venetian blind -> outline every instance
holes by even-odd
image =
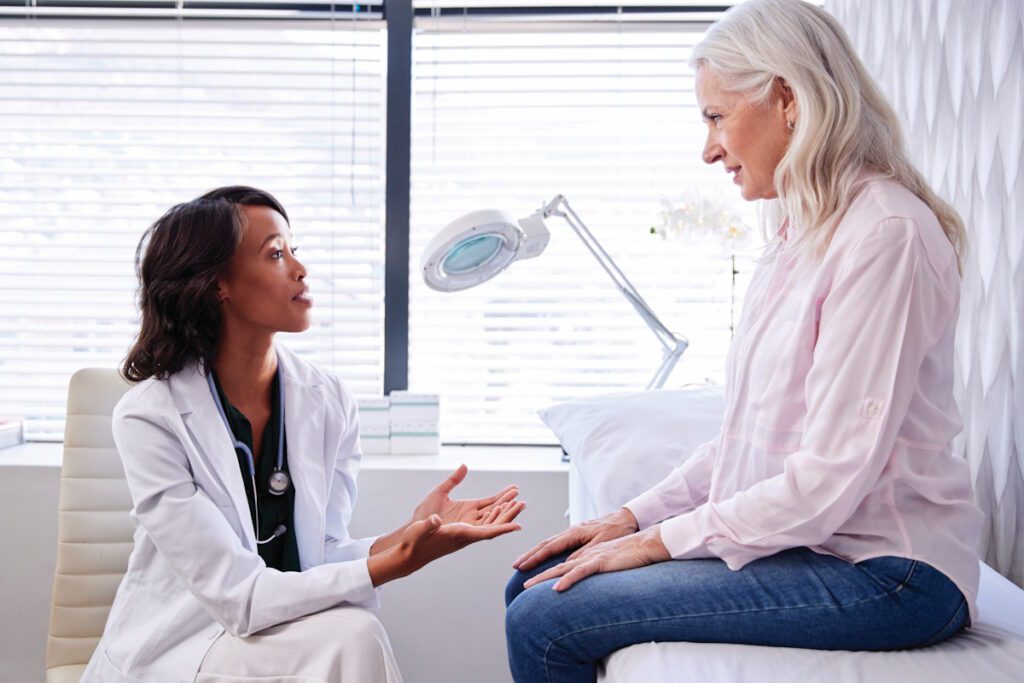
[[[694,74],[686,63],[707,22],[649,15],[536,15],[520,12],[473,14],[474,2],[461,12],[443,13],[459,2],[423,2],[414,33],[411,213],[410,388],[442,394],[442,436],[447,442],[553,443],[535,411],[553,403],[595,394],[643,389],[660,362],[661,346],[566,223],[551,219],[551,242],[542,257],[516,264],[489,283],[461,292],[444,294],[426,288],[418,271],[424,246],[446,223],[471,210],[495,207],[524,218],[558,193],[563,195],[669,328],[687,337],[690,345],[665,388],[707,380],[722,382],[731,325],[738,315],[758,245],[751,244],[737,256],[735,285],[731,259],[715,236],[663,240],[649,230],[659,224],[662,198],[678,207],[689,192],[700,192],[714,207],[741,212],[758,241],[753,206],[743,204],[719,165],[710,169],[701,160],[705,131],[694,98]]]
[[[282,335],[283,341],[301,354],[345,377],[358,393],[380,393],[383,379],[383,237],[386,39],[379,3],[354,7],[306,0],[297,3],[53,2],[38,1],[0,6],[0,238],[7,252],[0,265],[0,414],[23,416],[30,439],[61,438],[68,380],[79,367],[120,365],[138,329],[134,251],[143,230],[171,206],[223,184],[249,184],[274,193],[286,207],[316,301],[313,328],[300,335]]]

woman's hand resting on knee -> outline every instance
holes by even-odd
[[[539,574],[523,584],[526,589],[552,578],[561,577],[552,588],[557,591],[564,591],[577,582],[595,573],[622,571],[641,567],[672,559],[661,539],[659,526],[653,526],[641,532],[635,533],[608,541],[589,545],[572,554],[567,560]]]
[[[594,520],[584,522],[541,542],[519,557],[513,564],[514,568],[524,572],[532,569],[550,558],[574,548],[578,548],[567,560],[574,560],[589,547],[636,533],[638,529],[637,520],[626,507]]]

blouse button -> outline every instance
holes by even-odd
[[[878,404],[874,402],[870,402],[866,407],[866,411],[868,415],[874,417],[879,413],[879,408]]]

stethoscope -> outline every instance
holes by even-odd
[[[214,382],[212,368],[206,375],[207,382],[219,414],[233,442],[234,448],[240,450],[246,455],[254,493],[257,529],[256,540],[257,544],[267,543],[282,535],[287,531],[287,527],[282,524],[278,525],[270,537],[262,541],[258,537],[259,512],[258,507],[258,494],[256,490],[254,458],[251,449],[243,442],[235,438],[228,421]],[[283,381],[279,376],[278,380],[279,390],[279,418],[277,458],[277,463],[268,480],[268,490],[270,494],[277,496],[283,495],[288,489],[290,485],[290,477],[283,469],[283,450],[285,405]]]

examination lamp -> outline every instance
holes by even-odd
[[[663,349],[663,361],[646,389],[661,388],[689,344],[686,339],[669,331],[572,209],[564,196],[558,195],[531,216],[517,221],[500,210],[482,210],[469,213],[450,223],[431,240],[423,255],[422,270],[425,283],[434,290],[448,292],[463,290],[490,280],[515,262],[539,256],[547,246],[551,235],[544,221],[551,216],[561,217],[569,224],[657,338]]]

